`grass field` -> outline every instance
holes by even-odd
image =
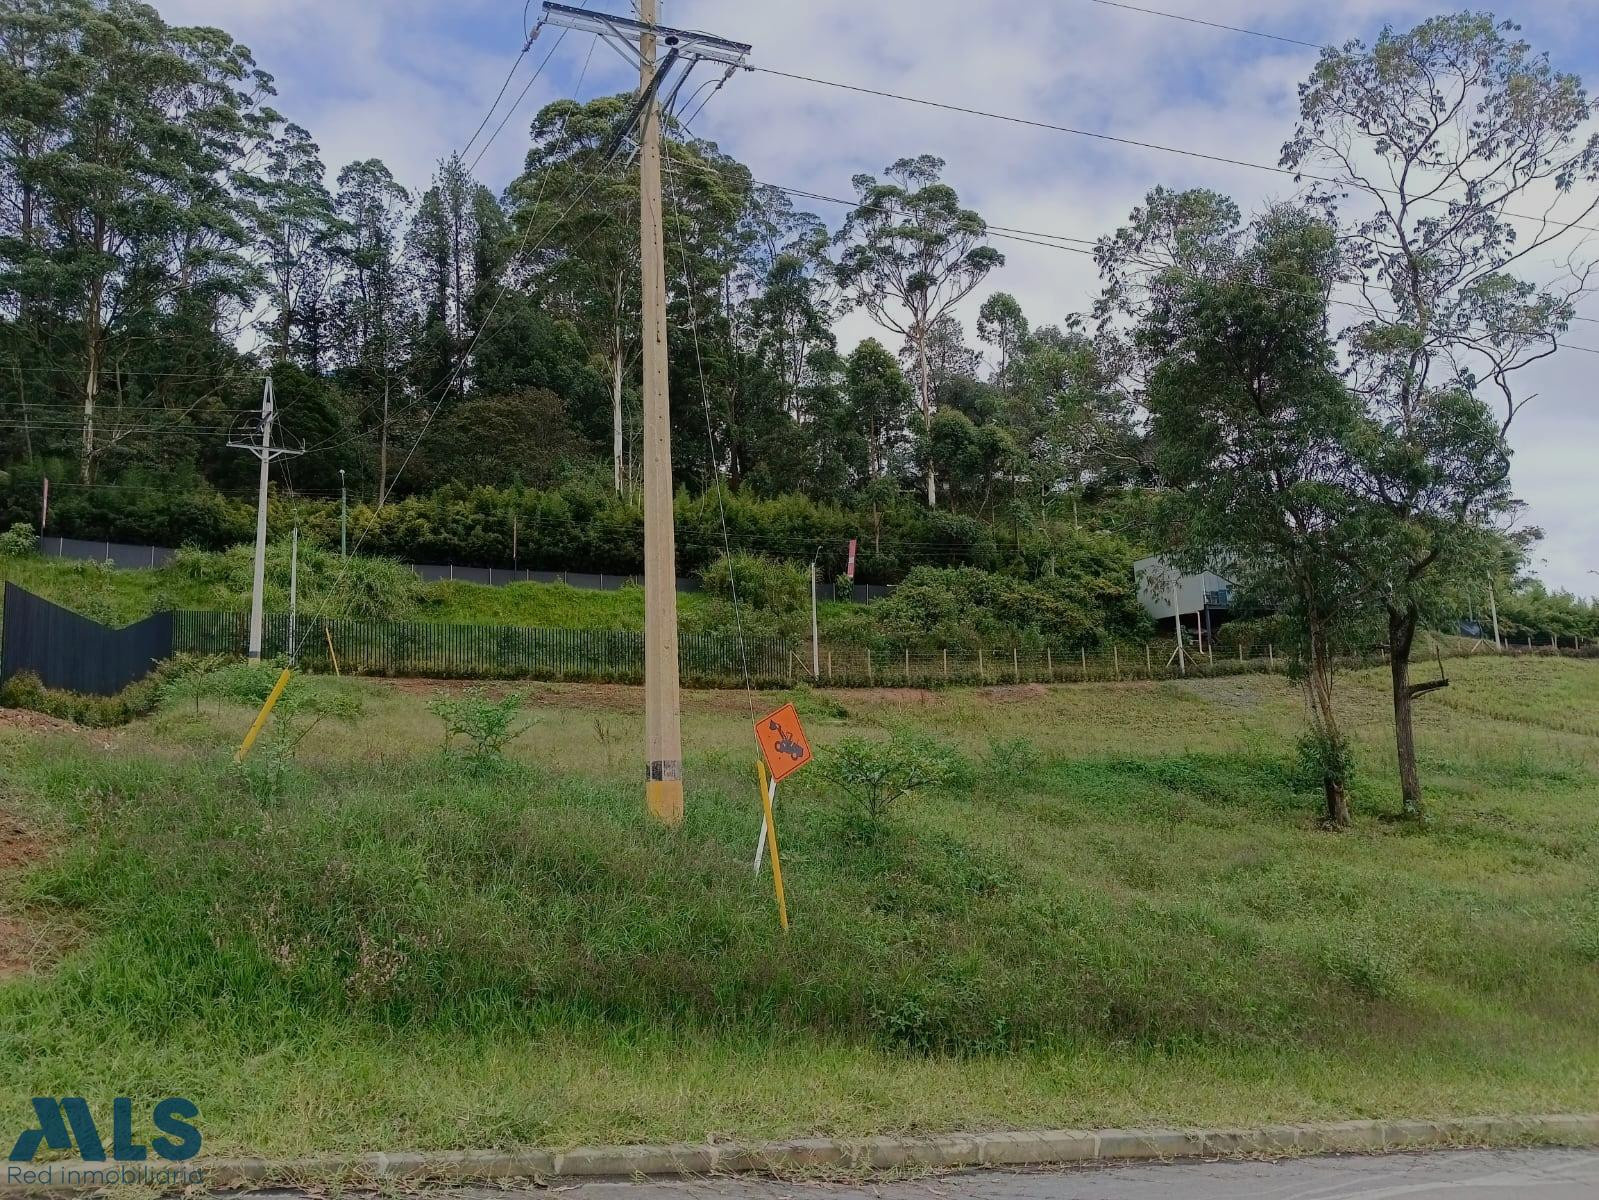
[[[1171,684],[795,694],[822,761],[844,736],[910,730],[952,769],[952,784],[907,801],[882,840],[862,842],[817,768],[786,785],[778,807],[794,931],[779,934],[768,880],[749,874],[758,822],[748,716],[783,697],[691,692],[685,700],[689,819],[676,834],[653,828],[640,812],[638,689],[530,685],[527,728],[502,769],[475,774],[443,756],[428,685],[315,680],[295,686],[362,705],[356,725],[317,724],[292,758],[269,747],[241,771],[228,758],[251,714],[244,702],[175,697],[153,718],[112,733],[0,727],[0,929],[30,953],[0,958],[0,1123],[20,1127],[31,1094],[194,1098],[210,1153],[452,1147],[1029,1126],[1175,1125],[1593,1109],[1599,1083],[1599,663],[1532,660],[1452,662],[1453,688],[1420,704],[1418,734],[1434,817],[1425,829],[1394,823],[1385,674],[1347,677],[1342,695],[1359,760],[1353,832],[1322,833],[1290,763],[1300,701],[1281,679],[1251,676]]]

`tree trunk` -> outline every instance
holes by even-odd
[[[388,450],[390,411],[390,379],[386,362],[385,369],[382,418],[380,437],[380,483],[378,497],[378,509],[385,506],[389,486],[388,477]]]
[[[1402,817],[1419,821],[1424,815],[1415,748],[1413,721],[1413,699],[1416,692],[1410,681],[1410,658],[1418,617],[1413,609],[1401,610],[1391,609],[1389,613],[1390,649],[1390,665],[1393,699],[1397,760],[1401,785]]]
[[[1333,657],[1325,622],[1312,616],[1309,629],[1309,656],[1304,685],[1313,731],[1323,744],[1324,753],[1341,750],[1343,741],[1334,706],[1333,685]],[[1331,829],[1345,829],[1351,824],[1346,780],[1328,765],[1324,765],[1323,784],[1325,803],[1324,824]]]
[[[624,422],[623,407],[624,337],[622,325],[622,311],[624,280],[620,272],[617,277],[613,310],[612,365],[613,468],[614,486],[618,496],[624,493]]]
[[[89,484],[93,479],[96,447],[95,426],[100,364],[99,305],[99,288],[91,289],[86,346],[87,373],[84,397],[84,410],[81,449],[80,483]]]
[[[924,419],[924,431],[926,435],[926,498],[929,508],[936,508],[937,502],[936,480],[931,435],[931,404],[928,361],[926,345],[926,328],[924,323],[917,338],[920,382],[920,396]]]

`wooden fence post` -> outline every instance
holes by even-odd
[[[1087,678],[1086,647],[1080,647],[1081,669],[1081,677],[1085,682]]]
[[[1150,644],[1146,640],[1145,652],[1146,650],[1146,672],[1149,678],[1153,679],[1153,671]]]
[[[942,650],[943,670],[943,674],[946,684],[949,679],[949,667],[948,652],[947,647]]]
[[[1046,655],[1049,680],[1052,684],[1055,680],[1055,674],[1053,666],[1052,653],[1052,647],[1046,647]]]
[[[1268,671],[1274,671],[1275,667],[1274,648],[1272,644],[1268,644]]]
[[[1113,668],[1116,681],[1120,681],[1119,655],[1119,647],[1113,643]]]
[[[1021,680],[1019,664],[1019,649],[1013,644],[1013,671],[1015,682],[1019,684]]]
[[[986,680],[984,660],[984,651],[980,645],[978,651],[979,679],[981,684],[986,684]]]
[[[867,672],[869,685],[875,685],[874,669],[871,650],[868,648],[866,652]]]

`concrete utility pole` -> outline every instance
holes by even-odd
[[[262,655],[265,557],[267,534],[267,511],[270,463],[274,458],[298,455],[302,450],[273,446],[272,439],[275,420],[275,400],[272,380],[269,375],[264,384],[261,413],[259,419],[259,442],[230,439],[229,447],[250,451],[260,459],[257,522],[248,649],[249,662],[259,665]]]
[[[345,469],[341,468],[339,472],[341,485],[341,558],[348,558],[347,527],[347,490],[345,476]]]
[[[639,35],[640,91],[647,99],[642,117],[640,152],[644,458],[645,675],[647,802],[652,815],[671,826],[682,822],[684,803],[681,738],[675,554],[668,376],[665,267],[660,150],[660,115],[656,71],[658,0],[639,0],[640,19],[653,30]]]
[[[298,525],[292,529],[289,616],[289,641],[291,649],[291,658],[298,650],[297,628],[298,559]]]
[[[650,813],[670,826],[681,822],[684,808],[669,399],[666,294],[660,148],[662,95],[670,108],[690,71],[702,61],[722,64],[729,77],[752,49],[746,44],[659,25],[659,0],[638,0],[636,20],[546,1],[542,23],[594,33],[639,68],[640,90],[637,102],[604,156],[607,163],[636,126],[640,161],[643,426],[643,497],[644,517],[646,798]],[[680,66],[684,69],[669,92],[670,76]],[[657,50],[663,44],[670,49],[658,64]]]

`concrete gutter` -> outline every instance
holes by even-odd
[[[738,1173],[836,1176],[978,1167],[1036,1167],[1147,1160],[1376,1152],[1517,1144],[1576,1146],[1599,1145],[1599,1113],[1427,1120],[1372,1120],[1200,1130],[1163,1128],[1029,1131],[918,1136],[889,1135],[859,1138],[809,1138],[763,1143],[693,1143],[542,1150],[364,1154],[288,1160],[246,1159],[134,1164],[66,1162],[0,1165],[0,1194],[81,1195],[105,1187],[104,1174],[136,1169],[178,1168],[190,1172],[189,1182],[212,1188],[237,1188],[320,1179],[373,1182],[385,1180],[455,1184],[504,1179],[568,1180],[691,1177]]]

